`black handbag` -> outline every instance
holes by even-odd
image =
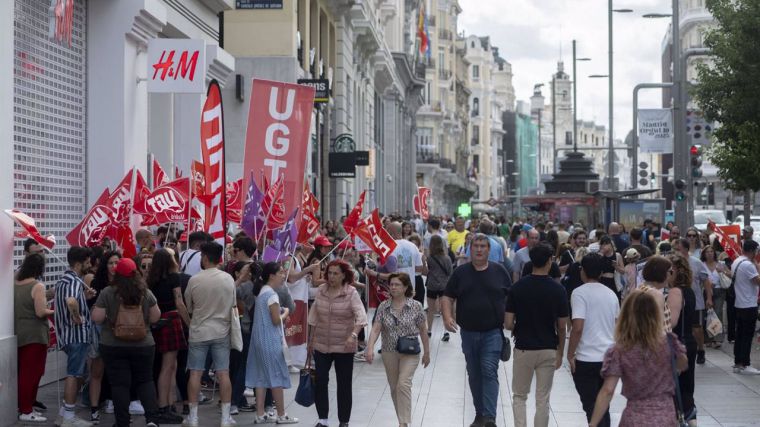
[[[404,337],[398,337],[396,349],[398,353],[403,354],[408,354],[415,355],[420,353],[421,349],[419,340],[417,336],[408,336]]]
[[[500,355],[500,360],[504,362],[510,361],[509,360],[511,356],[511,343],[506,337],[504,334],[503,330],[501,330],[502,342],[502,347]]]

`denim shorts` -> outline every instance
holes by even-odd
[[[189,342],[188,349],[187,370],[193,370],[202,371],[206,369],[206,357],[210,351],[213,363],[212,370],[217,371],[229,370],[230,352],[230,337],[228,336],[223,338],[198,342]]]
[[[82,378],[86,376],[86,364],[91,347],[91,343],[72,343],[65,345],[62,349],[67,356],[67,376]]]

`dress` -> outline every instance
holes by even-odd
[[[616,344],[606,352],[601,373],[602,377],[616,376],[622,378],[622,394],[627,400],[626,406],[622,414],[619,427],[663,427],[676,425],[675,410],[673,399],[675,387],[671,365],[671,353],[667,339],[663,339],[660,349],[653,354],[638,346],[625,350]],[[677,354],[685,354],[685,348],[679,342],[676,348]]]
[[[283,350],[283,331],[281,325],[274,325],[271,318],[269,306],[280,301],[274,289],[269,286],[263,286],[256,300],[252,328],[251,341],[246,370],[246,386],[252,388],[258,387],[267,388],[291,388],[290,377]]]

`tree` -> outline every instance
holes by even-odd
[[[708,120],[719,123],[714,132],[716,141],[707,151],[708,158],[718,169],[718,174],[728,189],[745,192],[745,224],[749,225],[750,213],[750,191],[757,192],[760,188],[760,29],[760,0],[707,0],[706,6],[717,22],[717,26],[706,31],[704,45],[711,49],[711,63],[698,64],[698,83],[693,89],[693,95]]]

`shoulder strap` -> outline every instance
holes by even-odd
[[[182,273],[185,273],[185,271],[189,263],[200,251],[196,251],[192,253],[186,261],[182,260],[180,261],[184,261],[184,265],[182,265],[181,270]]]
[[[451,274],[441,263],[437,258],[436,256],[432,256],[431,259],[445,272],[449,275]]]
[[[730,287],[733,287],[735,283],[738,272],[740,267],[742,263],[743,263],[748,260],[746,259],[741,261],[740,261],[735,270],[733,273],[731,281]]]
[[[673,336],[669,332],[666,336],[670,352],[671,366],[672,373],[674,381],[675,391],[676,395],[677,413],[679,420],[683,420],[683,407],[680,387],[679,380],[679,376],[677,371],[675,345]]]

